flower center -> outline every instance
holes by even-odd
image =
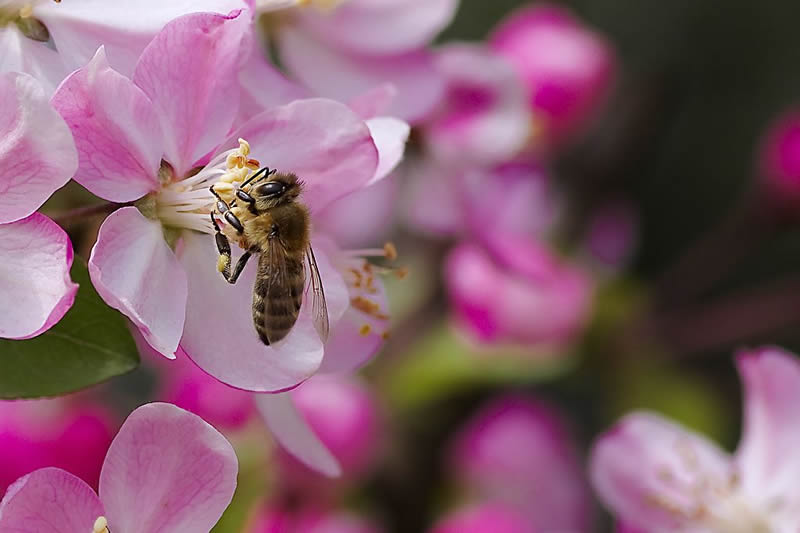
[[[347,0],[256,0],[256,8],[261,12],[268,12],[297,7],[312,7],[322,11],[331,11]]]
[[[0,0],[0,28],[14,23],[22,33],[27,37],[36,41],[47,42],[50,37],[49,32],[45,26],[40,21],[33,17],[33,9],[35,4],[44,0],[26,1],[22,2],[15,0]],[[53,0],[58,3],[62,0]]]
[[[743,493],[739,476],[735,470],[730,470],[724,473],[715,473],[704,471],[695,450],[689,441],[679,441],[675,445],[682,462],[676,470],[665,467],[659,472],[660,490],[654,490],[644,496],[650,505],[661,508],[671,514],[682,527],[701,527],[726,533],[769,533],[774,530],[770,525],[769,514],[754,508],[747,495]]]
[[[96,520],[93,526],[92,533],[110,533],[108,526],[107,520],[104,516],[99,516]]]
[[[238,148],[223,152],[214,157],[205,167],[191,171],[182,179],[176,179],[169,164],[163,162],[160,174],[162,189],[137,202],[137,206],[146,217],[158,219],[166,228],[187,229],[209,234],[215,233],[209,216],[216,202],[209,189],[213,184],[218,192],[228,195],[232,201],[235,183],[241,183],[259,167],[259,162],[248,158],[250,147],[246,140],[240,139]]]

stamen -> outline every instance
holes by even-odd
[[[30,18],[33,14],[33,8],[31,4],[25,4],[19,11],[19,17],[24,19],[26,18]]]
[[[361,326],[361,327],[359,331],[360,335],[363,336],[367,336],[371,333],[371,328],[370,324],[366,323]]]
[[[356,309],[362,312],[380,320],[389,320],[389,316],[381,312],[379,304],[363,296],[358,296],[351,299],[351,305]]]
[[[99,516],[96,520],[93,526],[92,533],[109,533],[108,525],[107,520],[104,516]]]

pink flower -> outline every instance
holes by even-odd
[[[97,486],[103,459],[113,436],[113,423],[109,414],[97,407],[78,402],[72,402],[62,399],[49,400],[0,401],[0,456],[4,457],[0,464],[0,493],[4,493],[8,486],[18,478],[36,469],[51,466],[59,467],[81,478],[93,487]]]
[[[374,466],[379,447],[380,420],[376,401],[371,392],[364,384],[354,378],[345,376],[316,376],[287,394],[291,398],[305,425],[304,431],[309,430],[331,457],[326,463],[307,458],[305,454],[312,452],[307,445],[298,449],[293,442],[309,443],[309,438],[287,440],[286,431],[275,431],[276,438],[287,447],[280,452],[279,459],[283,474],[282,479],[291,485],[315,491],[321,489],[341,487],[341,480],[351,481],[365,475]],[[255,400],[267,422],[272,426],[276,426],[273,420],[275,414],[274,397],[259,395]],[[324,473],[329,475],[339,470],[342,476],[335,484],[329,483],[285,451],[285,449]]]
[[[489,249],[485,250],[475,244],[461,244],[450,253],[445,264],[445,279],[458,324],[480,341],[496,343],[559,345],[570,341],[581,332],[589,317],[591,302],[591,283],[587,276],[574,267],[563,263],[544,247],[528,239],[506,235],[497,235],[486,241]]]
[[[49,0],[5,0],[0,8],[0,47],[4,52],[0,60],[0,72],[16,71],[31,74],[42,82],[50,95],[68,72],[85,64],[92,57],[99,46],[104,45],[113,66],[126,74],[131,73],[138,57],[146,45],[167,22],[183,14],[194,12],[226,13],[233,9],[245,7],[245,0],[183,0],[166,2],[151,0],[107,3],[102,0],[76,0],[60,3]],[[49,45],[48,39],[52,40],[53,46]]]
[[[309,507],[291,511],[276,507],[267,507],[260,510],[253,520],[251,526],[247,529],[248,533],[380,533],[384,530],[369,520],[350,512],[339,510],[328,510]]]
[[[760,163],[760,168],[764,187],[771,201],[781,206],[794,210],[800,201],[800,111],[790,111],[778,118],[765,135],[762,143]]]
[[[196,533],[210,530],[230,502],[236,486],[237,462],[234,450],[221,434],[198,417],[171,405],[154,403],[140,407],[129,416],[110,446],[100,475],[99,496],[84,481],[61,469],[47,468],[37,470],[19,479],[9,488],[0,504],[0,530],[24,533],[74,533],[78,532],[123,533],[166,531],[177,533]]]
[[[402,0],[390,2],[375,2],[371,0],[313,0],[309,2],[290,0],[255,0],[256,6],[270,17],[281,60],[291,73],[316,94],[347,102],[367,91],[388,82],[398,88],[398,97],[388,113],[413,122],[422,118],[433,108],[442,96],[443,84],[434,67],[432,56],[425,48],[440,30],[450,22],[458,5],[458,0]]]
[[[457,434],[451,446],[451,472],[478,499],[502,503],[514,511],[537,531],[590,531],[592,515],[589,490],[574,446],[561,415],[542,403],[520,396],[511,395],[495,399],[479,411]]]
[[[536,533],[537,530],[514,511],[500,504],[479,504],[460,509],[447,515],[439,520],[430,531],[430,533]]]
[[[424,125],[423,133],[426,144],[435,158],[456,166],[470,166],[508,161],[520,153],[526,146],[532,133],[532,116],[528,107],[526,90],[511,64],[504,58],[479,45],[451,44],[436,51],[436,67],[446,80],[447,88],[442,104]]]
[[[490,47],[513,63],[527,85],[530,104],[541,129],[539,133],[545,145],[560,142],[590,117],[605,100],[614,78],[615,68],[614,52],[605,39],[585,26],[566,9],[554,5],[541,4],[519,9],[497,27],[490,38]]]
[[[796,410],[800,397],[800,363],[794,355],[775,348],[764,348],[738,355],[737,364],[744,388],[744,418],[742,440],[733,457],[707,439],[655,414],[638,412],[627,415],[595,443],[592,453],[590,470],[594,486],[602,500],[615,515],[629,526],[647,531],[797,531],[800,526],[800,500],[796,486],[800,470],[794,458],[800,442],[800,427]]]
[[[145,49],[130,80],[108,66],[102,47],[91,63],[66,79],[52,100],[74,132],[81,163],[75,179],[97,195],[115,202],[136,202],[136,207],[122,207],[104,222],[89,262],[91,278],[106,302],[128,315],[152,347],[169,358],[180,348],[205,371],[229,385],[252,391],[281,391],[295,386],[321,368],[324,347],[313,328],[308,305],[290,334],[278,345],[265,347],[252,330],[251,302],[255,268],[246,269],[237,285],[229,286],[216,270],[217,256],[209,214],[214,202],[207,188],[232,171],[228,159],[246,150],[272,168],[295,172],[306,182],[303,200],[313,212],[379,178],[379,155],[370,128],[344,105],[326,100],[304,100],[268,110],[235,127],[239,98],[238,71],[248,50],[249,19],[243,13],[224,16],[212,14],[186,15],[168,24]],[[357,334],[365,320],[383,315],[380,290],[369,297],[368,317],[350,320],[348,283],[335,267],[362,269],[365,263],[315,236],[314,245],[326,295],[332,330],[328,346],[332,353],[345,353],[351,358],[364,358],[364,350],[337,350],[338,343],[358,340],[372,350],[383,329],[373,328],[374,336]],[[353,362],[326,359],[326,368],[346,367]],[[250,140],[236,148],[238,137]]]
[[[584,245],[590,257],[595,263],[609,271],[618,271],[625,267],[632,257],[638,235],[638,220],[632,205],[621,200],[601,205],[591,214],[586,234]]]

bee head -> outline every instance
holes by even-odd
[[[291,202],[297,199],[302,190],[302,185],[297,176],[292,173],[276,173],[269,176],[267,180],[257,184],[250,189],[249,193],[256,201],[256,209],[261,210],[273,208],[283,204]]]

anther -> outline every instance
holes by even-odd
[[[361,336],[367,336],[371,333],[371,327],[367,322],[360,327],[359,332]]]
[[[396,247],[393,242],[386,242],[384,245],[384,250],[385,256],[389,261],[393,261],[397,259],[398,255]]]
[[[239,145],[239,153],[246,158],[250,153],[251,147],[250,149],[250,144],[245,140],[241,138],[238,139]]]
[[[92,533],[109,533],[108,525],[106,517],[100,516],[96,520],[93,526]]]
[[[380,320],[389,320],[389,316],[381,312],[379,304],[366,298],[361,296],[358,296],[351,299],[351,305],[356,309]]]

